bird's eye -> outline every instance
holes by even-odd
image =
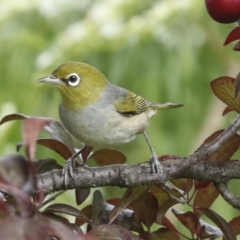
[[[68,75],[67,78],[67,82],[69,85],[74,87],[78,85],[80,81],[80,79],[79,75],[75,73],[72,73]]]

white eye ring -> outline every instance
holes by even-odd
[[[75,87],[76,86],[80,83],[80,77],[79,75],[75,73],[72,73],[70,74],[66,77],[68,85]]]

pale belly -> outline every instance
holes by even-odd
[[[148,126],[148,118],[147,114],[143,113],[128,117],[121,114],[112,109],[103,109],[97,110],[91,107],[80,112],[70,111],[66,112],[63,106],[61,104],[59,113],[62,122],[65,127],[75,138],[89,146],[98,147],[112,147],[126,143],[132,141],[138,134],[143,132]]]

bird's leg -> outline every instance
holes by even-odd
[[[72,176],[73,174],[73,169],[74,169],[76,164],[75,163],[76,159],[74,159],[78,156],[87,148],[85,144],[81,149],[71,156],[66,162],[66,163],[63,168],[62,174],[64,178],[64,183],[67,183],[68,182],[68,178]]]
[[[74,163],[76,162],[75,158],[79,156],[79,155],[88,147],[84,144],[82,148],[69,158],[67,161],[71,161],[72,162],[72,166],[74,169],[76,164]],[[81,165],[83,165],[82,163]]]
[[[153,173],[157,173],[162,172],[161,164],[160,163],[158,159],[158,157],[153,148],[146,133],[146,131],[144,131],[143,134],[146,140],[151,152],[150,162],[151,166],[151,169]]]

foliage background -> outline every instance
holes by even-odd
[[[211,20],[206,11],[203,0],[194,1],[188,0],[140,0],[72,0],[68,1],[60,0],[10,0],[6,1],[2,0],[0,4],[0,71],[1,75],[0,94],[0,117],[10,113],[17,112],[30,115],[44,116],[58,119],[58,105],[61,97],[53,87],[46,85],[38,85],[35,80],[51,73],[59,64],[72,60],[84,61],[96,67],[104,73],[110,81],[139,94],[154,102],[162,102],[171,101],[185,104],[184,108],[159,112],[152,120],[148,132],[153,145],[159,155],[168,154],[182,156],[187,156],[198,147],[204,139],[216,130],[225,126],[233,120],[235,116],[232,112],[226,117],[222,118],[221,114],[224,107],[212,94],[209,86],[210,80],[223,75],[237,76],[238,53],[231,50],[231,46],[222,48],[223,41],[228,33],[235,25],[221,25]],[[11,123],[0,127],[0,154],[14,153],[16,144],[21,140],[20,123]],[[128,156],[128,163],[146,161],[149,156],[149,150],[143,137],[139,136],[135,141],[119,148]],[[53,157],[63,163],[63,159],[40,146],[37,152],[37,158]],[[110,197],[120,197],[123,190],[111,188],[105,188],[106,194]],[[227,219],[231,219],[237,211],[229,209]],[[223,200],[218,200],[214,208],[225,206]]]

